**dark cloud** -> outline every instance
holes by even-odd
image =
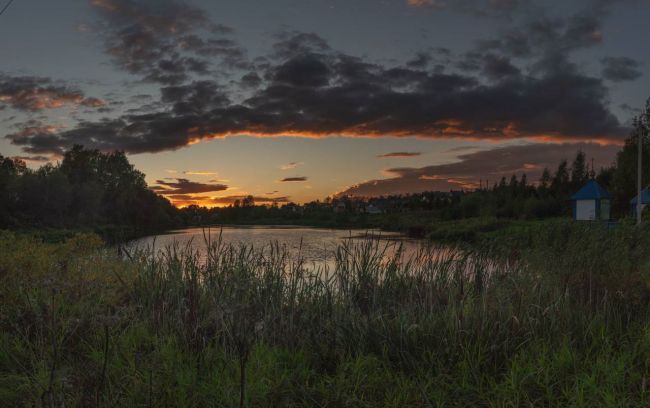
[[[467,52],[458,62],[457,60],[456,65],[460,70],[469,72],[478,71],[482,68],[482,60],[483,54],[479,52]]]
[[[100,107],[104,105],[104,101],[96,98],[87,97],[79,90],[48,78],[32,76],[11,76],[6,74],[0,73],[0,107],[9,106],[15,109],[26,111],[38,111],[46,109],[50,109],[59,108],[67,105],[71,106]]]
[[[510,146],[459,155],[459,161],[448,164],[428,166],[420,168],[394,168],[386,170],[394,178],[367,181],[343,190],[339,195],[367,196],[376,196],[390,194],[403,194],[426,191],[444,191],[477,188],[480,181],[492,184],[499,181],[503,177],[509,177],[513,174],[526,173],[530,181],[538,180],[545,167],[553,171],[563,157],[571,161],[579,150],[584,151],[590,161],[593,157],[596,167],[607,166],[613,162],[620,147],[609,145],[605,146],[591,143],[563,144],[538,144]]]
[[[148,94],[138,94],[130,97],[129,98],[130,101],[133,102],[138,103],[147,102],[153,98],[152,95]]]
[[[610,110],[608,89],[603,79],[583,73],[571,60],[571,52],[602,43],[601,25],[606,6],[600,4],[590,11],[565,18],[536,17],[520,27],[479,45],[477,49],[456,62],[465,63],[464,71],[450,72],[441,67],[430,70],[430,64],[453,59],[451,52],[445,49],[431,49],[402,65],[390,66],[336,51],[323,39],[314,33],[284,32],[278,35],[271,54],[249,63],[240,82],[247,96],[235,97],[237,92],[219,85],[215,79],[188,80],[203,71],[199,62],[211,55],[223,57],[225,50],[211,47],[232,45],[227,39],[209,37],[216,31],[222,34],[229,30],[214,27],[199,10],[175,1],[166,1],[147,6],[125,0],[97,0],[97,4],[108,23],[108,42],[117,43],[108,50],[119,65],[146,78],[171,75],[157,80],[169,84],[161,88],[161,100],[148,105],[147,109],[129,110],[119,117],[97,121],[82,121],[75,127],[42,137],[38,134],[9,140],[29,150],[58,152],[76,143],[104,150],[120,149],[130,153],[153,152],[176,149],[201,140],[243,134],[262,136],[294,135],[311,136],[415,136],[433,138],[510,139],[541,138],[558,140],[599,140],[620,141],[628,131]],[[519,7],[512,1],[468,2],[505,10]],[[514,65],[526,56],[527,70]],[[178,61],[162,69],[159,62]],[[198,59],[193,69],[187,55]],[[131,39],[132,31],[141,35]]]
[[[589,6],[573,15],[564,17],[551,17],[543,12],[538,12],[532,17],[528,17],[522,25],[505,30],[496,38],[479,41],[476,53],[483,54],[491,50],[499,52],[510,57],[534,59],[533,70],[545,73],[557,73],[577,70],[575,66],[570,60],[570,56],[574,51],[601,45],[603,41],[603,21],[613,2],[594,0]]]
[[[642,76],[642,73],[639,69],[641,65],[639,62],[631,58],[623,57],[606,57],[601,60],[603,67],[602,74],[604,78],[615,82],[632,81],[637,79]]]
[[[138,105],[133,108],[126,109],[124,112],[127,115],[132,115],[147,114],[154,113],[160,110],[167,108],[166,104],[160,101],[152,101],[154,102]]]
[[[329,77],[318,67],[319,75],[305,73],[299,83],[274,80],[241,104],[230,104],[217,85],[209,81],[163,88],[163,102],[170,108],[150,113],[130,114],[114,119],[79,123],[76,128],[49,135],[47,143],[58,150],[76,143],[103,150],[121,149],[131,153],[152,152],[179,148],[195,141],[234,134],[273,135],[300,135],[397,136],[495,138],[553,137],[559,139],[620,139],[627,132],[609,110],[607,89],[600,79],[572,71],[548,73],[538,76],[510,75],[490,85],[483,84],[474,77],[465,75],[430,73],[402,67],[389,69],[344,55],[322,58],[321,63],[329,66]],[[23,138],[15,144],[41,149],[38,138]],[[310,86],[305,78],[312,78]]]
[[[190,84],[165,87],[161,88],[161,101],[169,105],[177,116],[197,115],[209,111],[227,106],[229,102],[228,97],[224,94],[219,86],[213,81],[206,80],[202,81],[195,81]]]
[[[624,133],[617,120],[609,111],[607,104],[607,89],[601,80],[575,72],[556,72],[527,77],[512,75],[493,85],[486,86],[473,77],[464,75],[427,73],[407,68],[388,69],[343,55],[332,64],[331,86],[313,89],[274,82],[246,101],[266,124],[256,129],[266,128],[262,133],[294,132],[359,135],[415,135],[437,137],[468,135],[475,137],[521,137],[553,133],[568,137],[587,138],[612,136],[617,137]],[[264,118],[260,112],[273,112],[272,116]]]
[[[432,67],[433,71],[441,73],[445,70],[446,66],[451,65],[453,54],[449,49],[442,47],[433,47],[417,52],[414,57],[406,61],[405,65],[407,68],[421,70],[426,70]]]
[[[422,154],[419,152],[392,152],[384,154],[376,156],[379,158],[403,157],[414,157],[419,156]]]
[[[322,57],[310,54],[299,56],[292,58],[283,63],[276,68],[273,79],[276,83],[290,86],[303,87],[320,87],[328,85],[329,81],[332,77],[332,73],[328,64],[324,61]]]
[[[17,132],[6,135],[5,138],[9,140],[14,144],[19,146],[23,146],[23,150],[28,153],[35,154],[50,154],[59,155],[64,152],[58,145],[55,135],[59,129],[55,126],[45,124],[41,121],[36,119],[31,119],[23,123],[15,125],[20,129]]]
[[[155,185],[149,188],[159,194],[166,195],[175,195],[194,194],[221,191],[226,190],[228,186],[221,184],[211,184],[195,182],[182,178],[178,178],[173,181],[157,180]]]
[[[510,57],[489,52],[485,53],[481,52],[469,52],[464,55],[462,59],[457,62],[458,68],[464,71],[471,72],[481,72],[484,77],[492,81],[496,81],[520,75],[520,69],[515,66],[511,61]]]
[[[517,76],[520,74],[520,69],[514,66],[509,58],[501,55],[489,54],[483,55],[483,62],[482,71],[485,76],[486,77],[491,80],[501,80],[505,78]]]
[[[302,176],[298,176],[300,177],[287,177],[280,180],[278,181],[283,182],[301,182],[309,180],[307,179],[309,178]]]
[[[256,88],[261,85],[262,81],[262,78],[256,73],[258,72],[249,72],[241,77],[240,83],[243,88]]]
[[[422,69],[427,67],[432,60],[432,56],[428,53],[424,52],[419,52],[414,58],[406,62],[407,67],[411,68]]]
[[[233,40],[227,37],[233,30],[222,25],[216,25],[210,22],[203,11],[178,0],[143,1],[119,0],[94,0],[93,4],[103,20],[102,32],[104,37],[106,49],[118,66],[133,74],[141,76],[144,80],[169,84],[179,84],[195,74],[204,75],[209,73],[212,60],[208,57],[218,57],[224,66],[241,68],[247,66],[245,53]]]
[[[551,17],[547,12],[538,10],[525,18],[523,24],[505,30],[496,38],[479,41],[479,50],[486,50],[495,49],[514,57],[526,57],[535,56],[550,60],[565,57],[571,52],[579,49],[593,47],[603,43],[603,20],[611,11],[612,6],[617,3],[629,3],[629,0],[592,0],[582,3],[584,7],[572,15],[564,17]]]

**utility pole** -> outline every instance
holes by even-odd
[[[637,187],[637,206],[636,210],[637,220],[637,225],[641,225],[642,209],[642,145],[645,137],[650,128],[650,98],[648,98],[643,112],[636,120],[636,127],[638,142]]]
[[[638,152],[637,175],[637,203],[636,210],[637,222],[637,226],[641,225],[642,205],[642,153],[643,131],[643,119],[640,117],[637,121],[637,136]]]

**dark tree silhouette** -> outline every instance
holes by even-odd
[[[149,190],[145,181],[144,174],[134,168],[123,152],[103,153],[97,150],[89,150],[78,145],[66,152],[60,164],[47,164],[36,170],[28,169],[23,161],[0,156],[0,227],[9,228],[32,227],[66,227],[70,228],[127,227],[134,233],[143,233],[178,226],[180,219],[177,209],[168,201]]]

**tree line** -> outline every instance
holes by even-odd
[[[81,146],[75,146],[64,154],[62,161],[56,164],[49,163],[35,170],[28,168],[22,160],[0,156],[0,228],[96,228],[100,226],[127,226],[136,232],[144,233],[178,226],[182,223],[177,209],[166,199],[152,192],[147,186],[143,173],[135,169],[123,152],[104,153],[97,150],[86,149]]]

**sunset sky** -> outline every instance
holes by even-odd
[[[545,166],[555,167],[561,158],[571,159],[580,148],[600,166],[610,164],[629,130],[630,121],[650,94],[650,55],[646,39],[650,38],[650,0],[340,0],[15,0],[0,18],[0,155],[23,157],[32,167],[60,159],[63,151],[76,143],[102,150],[124,150],[152,188],[178,204],[223,205],[250,193],[258,203],[304,202],[338,194],[371,195],[466,188],[524,171],[534,181]]]

